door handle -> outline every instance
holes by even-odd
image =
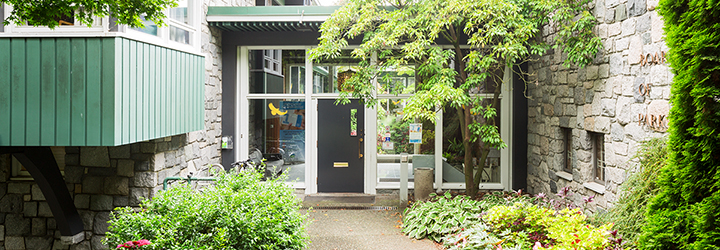
[[[363,140],[362,138],[359,138],[358,143],[359,154],[359,158],[360,160],[363,156],[362,144]]]

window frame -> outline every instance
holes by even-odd
[[[604,185],[606,181],[606,177],[605,168],[606,170],[605,158],[604,133],[590,133],[591,137],[592,157],[592,181]]]
[[[574,167],[573,154],[572,156],[573,146],[572,144],[573,142],[572,128],[565,127],[561,127],[561,131],[563,138],[563,143],[564,149],[563,154],[564,164],[562,170],[564,172],[572,174]]]

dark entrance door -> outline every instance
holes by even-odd
[[[335,99],[319,99],[318,104],[318,192],[364,192],[364,143],[363,139],[364,133],[364,106],[357,100],[352,100],[350,104],[344,105],[335,105]],[[352,126],[353,122],[357,126]]]

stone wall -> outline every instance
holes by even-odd
[[[669,66],[663,59],[668,50],[663,39],[663,22],[656,10],[658,0],[597,0],[589,5],[599,22],[595,31],[602,39],[603,47],[592,65],[581,69],[574,67],[566,68],[561,65],[565,57],[560,50],[552,51],[530,65],[528,113],[528,186],[531,193],[555,193],[560,189],[569,185],[575,194],[572,198],[580,204],[582,196],[596,196],[595,206],[606,207],[618,198],[618,187],[626,178],[626,171],[635,164],[631,160],[641,142],[650,138],[665,136],[669,106],[670,85],[672,78]],[[595,184],[592,172],[592,146],[589,132],[601,133],[604,137],[604,143],[606,167],[605,172],[606,180],[604,184]],[[571,173],[563,171],[565,149],[562,128],[567,128],[572,130]],[[551,42],[555,36],[553,26],[543,28],[543,40]]]
[[[212,164],[220,163],[222,64],[221,31],[208,27],[205,15],[208,6],[233,6],[252,5],[254,1],[236,0],[232,1],[214,0],[203,3],[201,35],[201,48],[206,61],[205,68],[205,128],[202,130],[150,141],[115,147],[65,147],[65,180],[83,221],[85,231],[80,242],[69,244],[62,242],[51,212],[37,184],[31,179],[20,180],[12,177],[10,155],[0,155],[0,250],[25,249],[108,249],[101,243],[107,230],[110,211],[117,206],[136,206],[142,198],[150,198],[161,189],[163,180],[170,176],[184,176],[193,171],[197,177],[206,173],[197,173]]]

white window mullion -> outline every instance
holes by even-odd
[[[500,113],[501,123],[500,131],[501,137],[508,147],[501,149],[501,182],[503,189],[507,191],[511,190],[511,172],[510,174],[511,159],[510,155],[512,142],[510,143],[512,139],[511,136],[511,101],[512,75],[508,66],[506,66],[504,72],[502,87],[502,93]]]
[[[249,125],[248,121],[249,117],[249,102],[247,98],[247,94],[249,91],[249,76],[248,49],[245,47],[238,47],[238,60],[239,60],[236,77],[236,98],[236,115],[235,119],[236,135],[240,137],[238,147],[240,149],[235,151],[235,161],[249,158],[248,157],[249,133]]]
[[[312,142],[317,140],[317,109],[315,108],[317,104],[316,100],[311,99],[312,91],[313,73],[313,62],[309,57],[310,53],[309,52],[310,48],[305,48],[305,90],[306,120],[306,127],[305,160],[306,158],[305,167],[305,193],[310,194],[317,193],[317,178],[318,174],[317,159],[317,144]]]

